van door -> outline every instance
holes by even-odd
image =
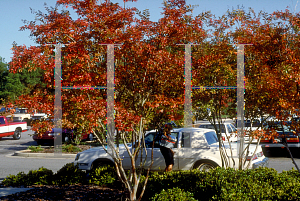
[[[153,150],[153,164],[151,170],[164,170],[166,167],[165,161],[163,155],[161,154],[160,147],[158,142],[154,142],[154,148],[152,149],[154,137],[156,136],[156,133],[154,132],[150,132],[152,133],[148,133],[145,137],[145,147],[143,147],[143,154],[142,156],[144,162],[145,158],[146,158],[145,165],[145,167],[150,167],[152,160],[152,150]],[[178,155],[177,151],[178,141],[178,133],[176,132],[171,132],[171,134],[176,140],[174,147],[172,149],[174,153],[174,163],[173,170],[178,170]],[[141,155],[140,153],[137,159],[138,164],[140,163],[141,159]],[[146,152],[145,150],[146,148]],[[146,157],[147,155],[147,159]]]
[[[178,156],[179,166],[179,170],[186,170],[190,169],[193,162],[192,161],[194,157],[193,154],[191,146],[191,139],[192,133],[190,132],[182,132],[181,134],[181,138],[179,151]]]

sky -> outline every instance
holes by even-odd
[[[0,0],[0,57],[4,58],[6,62],[10,62],[12,55],[12,50],[11,50],[13,42],[15,42],[19,45],[33,46],[36,45],[30,36],[30,32],[28,30],[24,31],[20,31],[20,27],[24,25],[23,20],[31,21],[35,19],[35,15],[31,13],[31,8],[36,11],[39,10],[46,14],[45,6],[45,2],[48,7],[55,6],[57,0]],[[300,12],[300,2],[297,0],[186,0],[187,4],[198,5],[194,10],[193,15],[197,15],[205,11],[209,11],[216,16],[220,16],[226,13],[227,10],[236,9],[240,6],[243,6],[247,10],[250,6],[255,12],[264,11],[270,13],[279,10],[279,11],[284,10],[288,7],[293,12]],[[157,21],[161,16],[163,0],[139,0],[136,2],[128,2],[124,5],[127,7],[135,7],[140,10],[149,9],[150,13],[150,19],[153,21]],[[124,6],[123,0],[110,0],[114,3],[118,3],[123,6]],[[100,4],[102,0],[98,0]]]

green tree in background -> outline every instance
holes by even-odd
[[[15,74],[9,72],[9,64],[5,62],[4,58],[0,57],[0,104],[3,104],[8,101],[15,101],[18,97],[22,95],[31,93],[32,89],[35,87],[43,87],[43,85],[40,81],[43,75],[43,71],[40,69],[33,70],[31,71],[27,69],[23,69],[19,72]]]

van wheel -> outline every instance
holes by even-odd
[[[21,137],[21,130],[20,129],[16,129],[14,133],[13,138],[15,140],[19,140]]]
[[[201,171],[208,171],[212,169],[214,169],[219,166],[215,163],[211,161],[202,161],[196,166],[196,170],[197,169]]]

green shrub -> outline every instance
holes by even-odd
[[[62,146],[62,151],[65,152],[81,152],[82,150],[78,147],[71,144],[66,144]]]
[[[40,147],[42,146],[40,145],[38,146],[29,146],[27,149],[31,150],[31,152],[37,152],[42,151],[45,149]]]
[[[59,169],[55,175],[54,174],[53,184],[58,185],[63,185],[78,184],[82,184],[86,182],[86,174],[76,166],[75,167],[73,163],[67,163],[67,164],[63,166],[60,170]]]
[[[163,189],[172,189],[178,187],[186,192],[190,192],[194,194],[194,198],[200,200],[300,200],[300,174],[295,171],[290,171],[279,173],[276,170],[268,168],[260,168],[252,170],[237,170],[231,169],[217,168],[208,172],[202,172],[197,170],[187,171],[176,171],[164,173],[155,172],[150,175],[143,199],[148,200]]]
[[[197,200],[193,198],[193,194],[189,192],[186,192],[181,189],[176,187],[177,188],[169,189],[166,191],[163,189],[159,194],[155,194],[155,196],[151,198],[151,200],[156,201],[195,201]]]
[[[89,183],[101,186],[113,186],[116,182],[118,178],[117,177],[115,168],[110,166],[111,165],[104,165],[106,166],[101,166],[92,171],[89,176]]]
[[[213,185],[202,184],[201,181],[202,181],[206,180],[207,174],[206,172],[196,171],[198,170],[194,170],[190,171],[183,171],[161,172],[151,172],[151,173],[148,180],[146,190],[143,197],[145,200],[149,199],[154,195],[159,192],[163,189],[168,190],[166,189],[171,189],[177,187],[187,192],[191,192],[191,193],[195,194],[195,192],[202,193],[200,192],[206,193],[201,197],[203,198],[207,197],[208,198],[213,196],[215,191]]]
[[[41,185],[46,185],[51,184],[53,174],[52,170],[50,170],[42,167],[37,170],[30,170],[28,174],[26,174],[23,172],[21,172],[16,175],[10,175],[3,180],[2,183],[3,185],[8,186],[16,187],[21,186]]]
[[[300,200],[300,175],[296,170],[286,171],[279,173],[274,169],[266,168],[260,168],[252,170],[237,170],[231,169],[217,168],[208,172],[204,172],[196,170],[188,171],[158,172],[151,172],[148,181],[143,200],[176,200],[178,197],[181,200],[192,200],[192,198],[199,200]],[[63,185],[85,183],[86,179],[85,173],[73,165],[73,163],[69,163],[62,167],[54,176],[52,171],[42,167],[37,170],[32,170],[27,174],[21,172],[16,175],[11,175],[4,179],[2,185],[15,187],[19,186],[44,185],[50,184]],[[117,185],[121,184],[118,180],[115,172],[115,168],[110,166],[102,166],[91,172],[89,183],[103,186],[102,185],[119,188]],[[145,176],[140,177],[144,180]]]

